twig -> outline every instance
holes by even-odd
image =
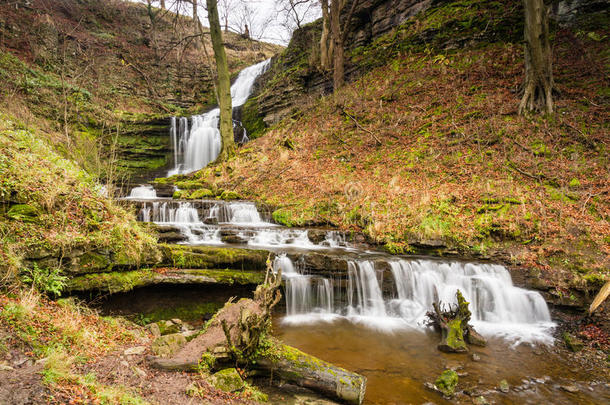
[[[352,119],[358,128],[372,135],[372,136],[376,141],[378,145],[381,145],[381,142],[376,136],[373,132],[365,128],[351,115],[342,107],[341,108],[342,112],[347,116]]]

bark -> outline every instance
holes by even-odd
[[[522,115],[528,111],[550,113],[554,110],[552,94],[554,85],[552,71],[552,55],[549,38],[547,10],[543,0],[523,0],[525,12],[525,27],[524,31],[525,41],[524,49],[525,69],[525,78],[522,98],[517,112]]]
[[[330,24],[331,36],[333,44],[333,86],[335,91],[344,84],[344,53],[340,23],[341,1],[337,0],[331,0],[330,19]]]
[[[165,0],[160,0],[160,3],[161,9],[166,9],[166,7]]]
[[[323,21],[322,24],[322,32],[320,42],[320,65],[323,70],[326,70],[330,68],[330,62],[332,58],[332,47],[329,41],[330,33],[330,22],[329,5],[328,0],[321,0],[322,14]]]
[[[198,0],[192,0],[193,10],[193,18],[196,29],[197,31],[199,22],[198,15]]]
[[[224,161],[233,156],[235,152],[235,147],[233,135],[231,95],[230,90],[230,79],[226,54],[223,43],[216,0],[206,0],[207,2],[209,25],[210,23],[210,31],[217,70],[217,82],[218,102],[220,110],[220,130],[222,142],[221,151],[217,161]]]

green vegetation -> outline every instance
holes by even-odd
[[[456,372],[452,370],[445,370],[439,377],[435,382],[435,386],[446,396],[449,397],[453,396],[454,391],[458,383],[458,376]]]

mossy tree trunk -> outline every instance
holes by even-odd
[[[517,112],[522,115],[530,111],[535,112],[552,113],[554,109],[552,95],[553,91],[552,54],[550,45],[547,9],[543,0],[523,0],[525,12],[525,27],[524,31],[525,41],[524,49],[525,53],[525,79],[522,98]]]
[[[322,22],[322,30],[320,42],[320,67],[324,70],[328,70],[330,67],[330,62],[332,58],[332,51],[333,47],[330,41],[330,18],[329,5],[328,0],[321,0],[322,14],[323,21]]]
[[[468,307],[469,303],[464,298],[460,290],[456,291],[457,305],[455,308],[442,309],[440,303],[433,303],[434,312],[428,312],[427,316],[429,319],[428,325],[432,326],[441,333],[441,341],[437,347],[440,351],[447,352],[463,353],[468,351],[467,342],[473,345],[482,346],[486,345],[485,339],[477,333],[469,323],[471,318],[471,313]]]
[[[217,84],[218,102],[220,110],[220,130],[222,142],[221,151],[217,161],[225,161],[234,155],[235,149],[232,120],[232,105],[230,89],[230,79],[226,54],[223,43],[216,0],[207,0],[208,18],[210,26],[210,31],[217,70]]]

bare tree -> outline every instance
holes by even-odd
[[[551,114],[554,108],[552,95],[554,83],[552,69],[552,54],[550,45],[548,23],[548,11],[543,0],[523,0],[525,12],[525,27],[524,31],[525,41],[525,73],[524,92],[518,110],[519,114],[523,114],[527,111],[539,111]]]
[[[224,27],[225,34],[229,31],[230,17],[233,13],[235,9],[238,4],[238,0],[218,0],[218,6],[219,16],[221,23]]]
[[[276,9],[280,23],[285,28],[290,32],[301,28],[303,24],[316,14],[318,14],[318,10],[319,4],[318,0],[276,0]]]
[[[359,0],[351,0],[351,5],[347,14],[342,22],[341,16],[349,0],[321,0],[323,19],[323,28],[321,42],[321,55],[320,59],[322,68],[328,68],[332,58],[333,64],[333,84],[335,91],[343,85],[345,80],[344,69],[345,60],[344,55],[344,48],[350,22]]]

